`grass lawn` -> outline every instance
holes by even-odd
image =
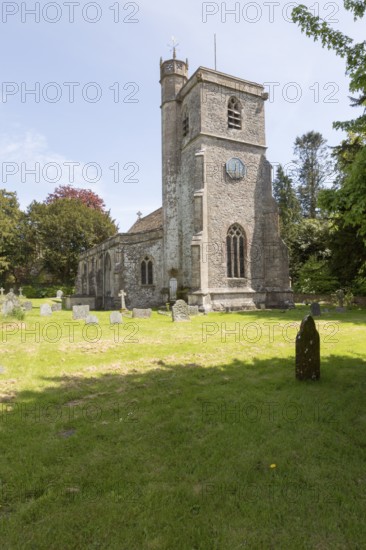
[[[294,339],[300,322],[309,309],[303,305],[290,312],[262,311],[199,316],[186,323],[172,323],[170,318],[154,312],[151,319],[125,319],[124,324],[111,330],[108,312],[98,312],[100,329],[72,321],[71,312],[58,312],[47,318],[39,316],[39,306],[48,300],[33,300],[34,309],[26,315],[23,328],[19,321],[1,319],[0,374],[0,487],[0,548],[41,550],[96,549],[130,550],[345,549],[363,549],[366,545],[366,398],[366,310],[357,309],[340,315],[332,309],[316,320],[321,339],[321,380],[317,382],[297,382],[294,375]]]

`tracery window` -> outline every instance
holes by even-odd
[[[243,229],[241,228],[239,224],[233,224],[229,229],[227,234],[226,241],[227,263],[227,278],[245,278],[245,264],[244,260],[245,254],[245,237]]]

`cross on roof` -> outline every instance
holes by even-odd
[[[141,219],[142,215],[142,214],[139,210],[137,213],[138,219]]]

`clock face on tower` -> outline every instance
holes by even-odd
[[[226,162],[226,172],[231,179],[238,180],[242,179],[245,175],[245,166],[242,161],[238,158],[232,158]]]

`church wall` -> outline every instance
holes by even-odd
[[[126,305],[129,309],[136,307],[144,308],[162,305],[163,299],[161,291],[163,287],[162,267],[163,259],[162,238],[159,237],[146,241],[131,243],[123,246],[123,272],[121,284],[127,295],[125,299]],[[152,285],[141,285],[141,261],[147,256],[153,260],[154,269],[153,270],[154,277]]]

